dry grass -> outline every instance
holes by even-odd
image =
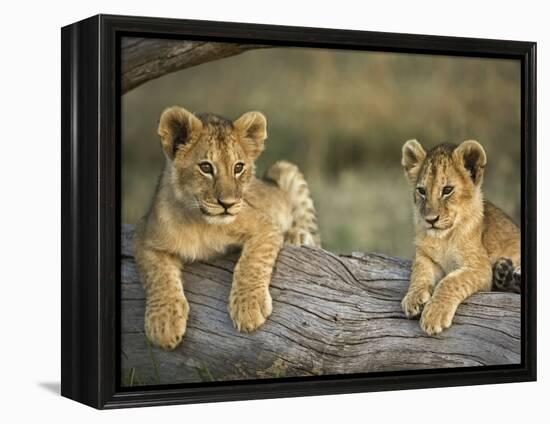
[[[376,251],[409,258],[413,249],[408,187],[399,167],[401,145],[406,139],[416,138],[428,146],[445,141],[457,142],[470,138],[478,139],[487,149],[489,163],[486,173],[486,195],[518,220],[520,200],[520,66],[514,61],[288,48],[255,51],[191,68],[148,83],[124,95],[123,103],[123,222],[134,222],[143,214],[154,188],[163,159],[155,132],[157,119],[165,106],[180,104],[194,111],[210,111],[234,119],[247,110],[260,110],[267,115],[269,136],[266,151],[260,161],[260,169],[265,169],[269,163],[282,158],[294,161],[304,170],[310,182],[319,211],[321,228],[325,246],[337,252]]]

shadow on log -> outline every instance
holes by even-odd
[[[459,307],[452,328],[435,337],[429,337],[421,331],[418,321],[405,319],[400,307],[400,301],[407,289],[411,262],[376,254],[354,254],[350,256],[337,256],[321,249],[285,247],[278,258],[270,289],[273,299],[273,313],[266,323],[253,334],[238,333],[234,328],[227,311],[227,301],[237,254],[206,263],[197,263],[184,267],[185,290],[191,309],[186,335],[181,345],[171,353],[149,346],[143,331],[144,296],[131,249],[132,226],[123,224],[122,242],[122,380],[124,385],[161,384],[371,372],[520,363],[520,295],[498,292],[476,294]]]
[[[147,38],[124,37],[121,42],[122,74],[122,95],[144,83],[162,76],[166,74],[211,61],[239,54],[250,49],[264,48],[269,46],[249,44],[221,43],[217,42],[193,41]]]

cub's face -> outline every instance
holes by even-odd
[[[243,205],[243,196],[255,171],[255,161],[263,149],[266,136],[266,118],[260,112],[248,112],[234,122],[209,114],[195,115],[180,107],[173,107],[164,111],[161,117],[158,130],[170,171],[170,181],[175,197],[185,209],[196,212],[210,224],[224,224],[232,222],[241,210]]]
[[[479,215],[482,210],[482,202],[481,187],[484,168],[486,164],[486,155],[481,145],[475,141],[469,140],[457,146],[446,144],[439,145],[427,152],[423,148],[416,140],[410,140],[405,143],[402,150],[402,165],[414,191],[413,198],[415,217],[417,228],[424,231],[433,236],[442,236],[470,217]]]

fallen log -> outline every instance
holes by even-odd
[[[421,331],[418,321],[405,319],[399,304],[407,288],[411,262],[383,255],[356,253],[349,256],[340,256],[320,249],[285,247],[279,255],[272,280],[273,313],[266,323],[253,334],[237,333],[226,310],[236,254],[205,263],[188,264],[184,269],[185,289],[191,310],[186,334],[181,345],[170,353],[152,346],[146,340],[143,329],[144,295],[133,257],[131,245],[133,226],[122,225],[122,344],[122,385],[161,384],[356,373],[511,364],[520,363],[520,295],[498,292],[476,294],[459,307],[452,328],[435,337],[429,337]]]
[[[212,42],[202,41],[178,40],[150,38],[124,37],[121,41],[122,95],[146,82],[162,76],[166,74],[211,61],[235,55],[251,49],[269,47],[261,45]]]

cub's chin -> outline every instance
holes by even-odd
[[[443,227],[425,227],[426,234],[431,237],[438,238],[442,238],[446,236],[452,230],[453,226],[454,225],[447,225]]]
[[[448,229],[441,229],[433,228],[429,228],[425,230],[427,235],[431,237],[438,238],[442,238],[448,233]]]
[[[222,214],[215,215],[207,214],[203,214],[203,216],[206,222],[213,225],[226,225],[231,223],[235,220],[236,216],[231,214],[224,213]]]

